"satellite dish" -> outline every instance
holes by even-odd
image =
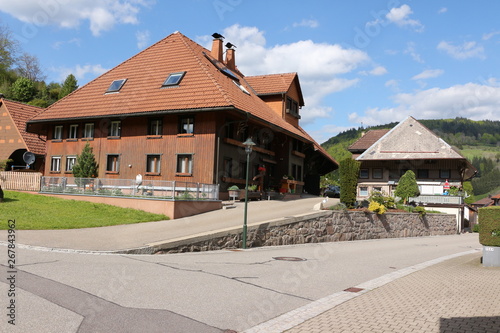
[[[34,153],[27,151],[23,154],[23,159],[26,164],[29,165],[33,164],[34,163],[36,158]]]

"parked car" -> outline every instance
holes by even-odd
[[[325,189],[324,194],[325,197],[334,198],[340,198],[340,187],[335,185],[330,185]]]

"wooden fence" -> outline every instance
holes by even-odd
[[[26,172],[4,171],[0,171],[0,186],[5,190],[37,191],[36,192],[40,191],[40,183],[42,174],[38,172]]]

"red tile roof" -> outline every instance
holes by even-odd
[[[26,122],[44,110],[42,108],[18,102],[5,99],[1,99],[2,104],[3,104],[12,118],[17,128],[27,147],[27,150],[32,152],[36,154],[45,155],[45,136],[39,136],[35,134],[26,132]]]
[[[248,113],[252,117],[262,120],[296,136],[317,144],[314,140],[276,114],[262,99],[255,95],[254,91],[237,71],[232,72],[249,94],[241,90],[233,79],[214,66],[211,52],[180,33],[174,33],[139,53],[53,104],[33,119],[32,123],[71,119],[92,118],[146,114],[156,112],[169,112],[215,110],[222,108],[235,109]],[[187,72],[178,86],[162,88],[162,84],[169,74],[183,71]],[[112,81],[124,78],[128,79],[119,92],[105,94]],[[326,158],[334,160],[327,153]],[[284,75],[288,80],[292,75]]]
[[[355,150],[355,151],[368,149],[370,147],[384,135],[388,132],[389,132],[389,129],[382,129],[378,130],[370,130],[364,135],[350,146],[349,145],[348,150]]]
[[[286,73],[282,74],[273,74],[257,76],[248,76],[244,78],[248,83],[255,91],[259,95],[270,95],[287,93],[289,91],[290,87],[295,79],[299,79],[297,73]],[[302,96],[300,96],[301,99],[300,104],[304,105]]]

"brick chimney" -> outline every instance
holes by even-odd
[[[225,47],[226,46],[227,47],[225,64],[229,69],[234,71],[236,70],[235,55],[235,47],[237,47],[230,43],[226,43]]]
[[[223,41],[224,37],[218,33],[214,33],[212,36],[214,37],[212,45],[211,54],[215,59],[221,62],[223,61]]]

